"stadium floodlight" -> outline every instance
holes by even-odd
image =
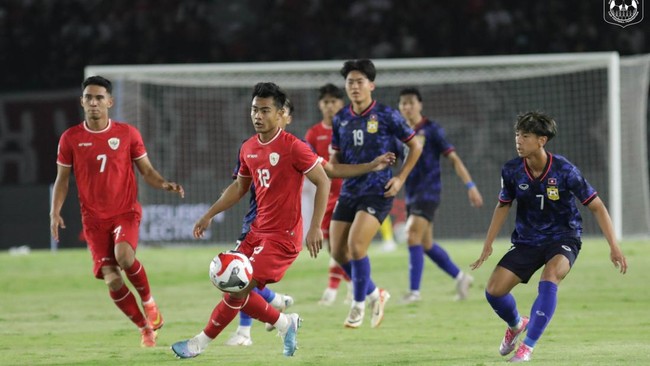
[[[646,129],[650,56],[620,58],[617,52],[589,53],[443,58],[389,59],[374,60],[378,71],[374,95],[380,102],[396,106],[400,89],[410,86],[418,87],[423,95],[424,114],[442,124],[449,140],[455,145],[487,202],[487,210],[470,210],[463,187],[447,163],[443,163],[443,198],[436,221],[436,238],[483,238],[489,224],[492,202],[496,202],[501,164],[515,156],[513,127],[517,114],[531,110],[541,110],[556,118],[560,133],[547,147],[549,151],[565,156],[578,166],[608,205],[618,237],[650,234],[650,207]],[[343,61],[154,65],[87,66],[85,76],[102,75],[114,81],[115,106],[111,117],[140,127],[153,163],[167,176],[185,185],[187,196],[183,205],[178,205],[161,192],[140,185],[140,198],[145,208],[142,229],[142,241],[184,242],[190,240],[192,224],[205,208],[215,200],[230,181],[239,145],[254,132],[249,118],[250,96],[253,84],[262,81],[273,81],[286,89],[296,108],[290,132],[302,137],[309,126],[319,121],[317,89],[328,81],[343,87],[344,81],[339,72]],[[240,204],[212,225],[212,241],[235,242],[247,204]],[[600,233],[590,214],[584,215],[585,235]],[[513,226],[511,221],[500,235],[508,235]]]

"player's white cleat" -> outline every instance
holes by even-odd
[[[532,355],[533,349],[522,343],[518,349],[517,350],[515,354],[509,361],[510,362],[526,362],[531,360],[532,359]]]
[[[279,333],[283,341],[283,354],[288,357],[293,356],[297,348],[298,348],[297,335],[298,330],[301,326],[302,320],[298,314],[292,313],[294,314],[287,314],[287,316],[289,323],[286,330],[284,332],[280,330]]]
[[[460,301],[465,300],[468,296],[469,292],[469,288],[470,288],[474,280],[472,276],[468,274],[463,272],[460,278],[456,280],[456,288],[457,294],[455,298],[456,301]]]
[[[365,308],[361,306],[356,306],[353,304],[348,315],[348,316],[344,322],[344,326],[348,328],[356,328],[360,327],[363,322],[365,312]]]
[[[198,356],[203,350],[199,348],[198,339],[195,337],[191,338],[191,339],[174,343],[171,347],[172,351],[176,354],[177,358],[192,358]]]
[[[318,305],[325,306],[332,306],[334,303],[336,299],[337,295],[337,289],[333,289],[329,287],[325,289],[321,298],[318,302]]]
[[[505,335],[502,341],[500,346],[499,353],[504,356],[510,353],[515,349],[517,341],[522,334],[526,331],[529,320],[530,319],[524,315],[521,319],[519,324],[516,329],[507,328]]]
[[[390,299],[390,295],[387,291],[383,289],[379,289],[379,294],[378,298],[370,302],[370,305],[372,309],[371,328],[379,327],[384,317],[384,310],[386,302]]]
[[[226,345],[231,346],[250,346],[253,344],[252,339],[249,335],[242,334],[238,332],[235,332],[225,343]]]
[[[402,302],[408,304],[421,301],[421,296],[419,292],[420,291],[410,291],[402,298]]]

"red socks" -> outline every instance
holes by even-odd
[[[251,292],[247,299],[240,299],[232,297],[229,293],[225,293],[223,299],[214,309],[206,326],[203,331],[209,337],[213,339],[217,337],[221,332],[236,316],[241,309],[251,317],[266,323],[274,324],[280,316],[280,313],[266,302],[262,296],[255,292]]]
[[[150,288],[145,269],[143,265],[136,259],[135,259],[132,265],[129,269],[125,269],[125,273],[129,280],[133,285],[138,292],[143,303],[151,299]]]
[[[329,282],[328,287],[332,289],[338,289],[340,284],[341,280],[345,280],[347,282],[351,281],[341,266],[337,265],[329,267]]]
[[[109,293],[114,302],[119,309],[134,323],[140,328],[146,327],[147,322],[139,308],[135,297],[124,283],[121,288],[117,291],[113,291],[109,289]]]

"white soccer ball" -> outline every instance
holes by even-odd
[[[222,291],[231,293],[238,292],[245,288],[249,284],[252,279],[253,269],[249,259],[243,254],[237,251],[232,250],[223,252],[214,257],[210,265],[209,273],[210,279],[214,286]]]

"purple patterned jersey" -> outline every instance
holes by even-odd
[[[562,156],[548,153],[548,160],[541,176],[534,179],[523,158],[518,157],[506,163],[502,170],[502,188],[499,195],[499,202],[509,203],[516,199],[517,205],[515,228],[512,234],[511,240],[513,244],[521,244],[535,246],[541,246],[549,243],[569,240],[580,241],[582,230],[582,219],[576,204],[576,198],[584,205],[588,205],[598,194],[582,175],[578,168]]]
[[[403,142],[407,142],[414,136],[414,132],[408,125],[402,116],[395,109],[374,101],[362,114],[355,113],[350,105],[345,106],[342,110],[337,113],[333,120],[332,148],[340,153],[340,163],[353,164],[368,163],[381,154],[395,150],[395,137]],[[341,192],[341,197],[355,197],[370,195],[378,195],[383,196],[385,185],[392,176],[392,171],[389,167],[381,171],[373,172],[353,178],[345,179]]]

